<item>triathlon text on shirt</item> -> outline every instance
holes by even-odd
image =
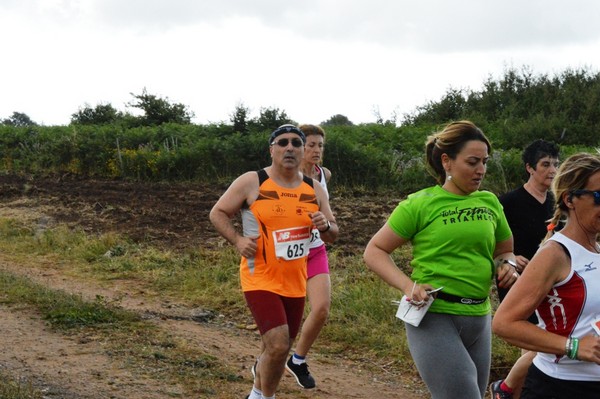
[[[460,209],[457,207],[452,210],[446,210],[442,211],[440,216],[443,218],[443,224],[452,224],[456,223],[473,221],[490,220],[494,219],[494,215],[492,211],[488,208],[484,207],[480,207],[466,208]]]

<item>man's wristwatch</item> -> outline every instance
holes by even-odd
[[[327,227],[323,230],[319,230],[320,233],[324,233],[328,231],[331,227],[331,224],[329,220],[327,220]]]
[[[517,267],[517,265],[515,261],[510,259],[503,259],[501,263],[501,264],[505,264],[506,263],[510,265],[512,267],[516,269]]]

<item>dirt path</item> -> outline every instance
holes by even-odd
[[[16,217],[44,225],[53,221],[79,226],[90,232],[116,231],[125,233],[131,237],[153,241],[158,245],[183,247],[190,245],[214,245],[220,240],[207,223],[209,210],[224,188],[199,185],[169,184],[148,185],[123,182],[51,179],[35,180],[11,176],[0,176],[0,217]],[[2,349],[0,353],[0,370],[31,381],[43,391],[46,399],[139,399],[185,397],[181,386],[151,378],[141,370],[128,369],[121,359],[112,357],[98,337],[69,336],[49,330],[36,314],[17,307],[0,306]],[[153,293],[131,281],[112,281],[110,285],[76,279],[66,274],[60,266],[50,262],[32,264],[16,263],[0,253],[0,269],[29,278],[50,288],[76,293],[90,299],[100,295],[124,308],[140,313],[166,331],[216,357],[238,371],[243,380],[238,393],[217,396],[224,399],[244,398],[252,384],[249,369],[253,363],[260,344],[256,332],[236,328],[233,323],[195,322],[190,316],[194,310]],[[402,399],[427,397],[419,388],[420,384],[411,377],[392,375],[384,366],[351,361],[344,358],[312,353],[311,370],[319,382],[316,390],[302,390],[291,376],[284,376],[278,392],[278,398],[393,398]],[[334,202],[339,221],[353,220],[338,241],[350,254],[360,251],[365,240],[379,227],[397,200],[385,200],[373,195],[363,199],[340,197]]]
[[[2,306],[0,312],[2,323],[3,349],[0,355],[0,366],[13,375],[27,378],[45,392],[45,398],[52,399],[146,398],[151,399],[160,398],[181,397],[181,387],[152,379],[121,364],[120,360],[109,357],[101,342],[92,337],[66,336],[50,331],[36,315],[18,308],[9,308]],[[192,309],[155,297],[136,294],[136,288],[125,282],[118,282],[110,287],[102,287],[65,276],[48,264],[39,267],[12,263],[0,256],[0,269],[26,277],[49,288],[80,294],[85,298],[92,299],[100,295],[124,308],[143,314],[172,335],[235,367],[251,387],[249,368],[253,363],[260,344],[256,333],[229,326],[207,323],[199,323],[191,320]],[[394,398],[403,399],[425,397],[398,382],[402,378],[387,373],[382,369],[373,373],[374,365],[365,365],[344,359],[312,354],[311,370],[319,379],[319,387],[311,391],[302,390],[289,375],[285,376],[279,390],[278,397],[299,398],[370,398],[374,392],[381,398]],[[239,391],[239,397],[244,397],[247,389]]]

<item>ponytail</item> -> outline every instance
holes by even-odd
[[[551,219],[548,220],[547,230],[547,234],[546,235],[542,241],[542,243],[546,241],[551,237],[553,236],[555,232],[557,227],[560,225],[561,221],[562,213],[561,208],[557,206]]]

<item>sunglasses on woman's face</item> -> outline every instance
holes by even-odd
[[[571,194],[578,197],[582,195],[588,194],[593,195],[594,199],[594,203],[596,206],[600,205],[600,191],[594,191],[582,189],[577,189],[579,190],[572,190]]]
[[[287,138],[283,138],[276,141],[273,141],[272,144],[273,145],[275,144],[281,147],[287,147],[291,140]],[[304,145],[303,141],[301,139],[297,138],[292,138],[291,141],[292,146],[298,148]]]

